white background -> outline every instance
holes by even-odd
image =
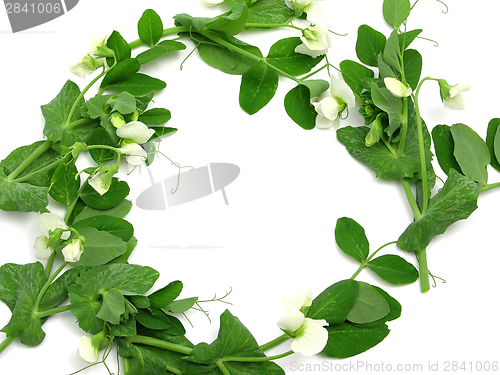
[[[294,85],[284,78],[272,103],[252,117],[244,113],[238,106],[239,77],[224,74],[203,64],[196,52],[178,69],[193,46],[186,40],[188,48],[147,65],[144,71],[167,82],[167,89],[156,97],[154,105],[172,110],[172,120],[167,124],[180,130],[162,143],[161,151],[183,165],[199,167],[211,162],[231,162],[241,167],[241,176],[225,189],[230,203],[226,206],[220,193],[165,211],[150,212],[134,207],[127,219],[134,224],[139,243],[130,261],[153,267],[161,273],[156,289],[175,279],[184,281],[183,297],[199,296],[202,300],[220,296],[232,287],[231,306],[214,303],[203,306],[211,312],[212,324],[199,312],[188,313],[194,329],[181,317],[188,329],[187,337],[195,343],[212,341],[217,335],[218,317],[227,306],[250,330],[261,344],[278,336],[277,313],[284,292],[295,287],[312,288],[315,296],[334,282],[351,277],[358,264],[338,250],[334,237],[335,220],[346,215],[364,225],[372,250],[397,239],[412,219],[400,184],[377,180],[372,172],[350,157],[333,132],[316,130],[304,131],[290,120],[283,109],[283,97]],[[478,210],[467,221],[454,224],[445,235],[435,239],[428,250],[429,270],[448,281],[421,295],[418,283],[407,286],[392,287],[366,270],[357,278],[382,287],[404,306],[400,319],[389,323],[392,332],[380,345],[356,357],[344,360],[295,355],[279,361],[287,374],[321,373],[302,366],[315,364],[342,365],[349,372],[349,365],[367,364],[382,373],[383,366],[421,365],[425,374],[431,362],[444,371],[445,361],[473,362],[499,360],[498,283],[499,245],[497,241],[499,193],[492,191],[480,195]],[[0,63],[0,160],[17,147],[42,139],[43,119],[39,107],[54,98],[68,78],[83,86],[88,82],[68,73],[68,67],[86,52],[90,37],[109,35],[115,28],[129,41],[137,39],[136,24],[144,9],[153,8],[161,15],[165,27],[173,26],[172,15],[185,12],[195,16],[213,16],[222,12],[224,7],[206,8],[199,0],[135,2],[83,0],[67,15],[33,29],[12,35],[6,14],[0,13],[1,58]],[[441,13],[446,8],[436,1],[421,0],[408,20],[408,29],[423,28],[422,36],[439,41],[438,49],[430,41],[418,40],[412,45],[422,53],[424,64],[422,76],[445,78],[452,84],[471,80],[475,90],[465,93],[467,111],[450,111],[443,108],[436,83],[426,83],[421,92],[422,114],[428,125],[466,123],[484,137],[489,119],[500,116],[498,107],[497,15],[495,1],[450,1],[448,14]],[[70,313],[62,313],[45,323],[46,341],[33,349],[14,343],[0,355],[1,373],[68,374],[82,367],[75,354],[82,333]],[[336,66],[344,59],[357,60],[354,50],[358,26],[365,23],[389,36],[390,30],[382,18],[382,1],[366,0],[337,1],[321,1],[332,30],[349,36],[333,36],[329,59]],[[0,263],[22,263],[35,262],[33,244],[38,234],[36,214],[0,212]],[[272,43],[283,37],[299,35],[293,30],[243,33],[240,38],[259,46],[265,55]],[[132,202],[151,183],[145,169],[124,178],[130,185]],[[177,170],[163,157],[150,168],[156,182],[175,174]],[[356,107],[342,126],[363,124]],[[392,246],[383,251],[398,254],[415,264],[415,257]],[[6,305],[0,304],[0,327],[8,322],[10,313]],[[107,374],[104,366],[88,370],[87,374]],[[490,182],[500,181],[500,174],[490,169]],[[289,342],[273,350],[274,354],[289,350]],[[62,213],[59,206],[50,204],[53,211]],[[110,368],[115,368],[114,358],[109,359]],[[444,177],[436,162],[436,173]]]

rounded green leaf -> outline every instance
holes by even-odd
[[[138,33],[141,40],[148,46],[152,47],[159,41],[162,36],[163,30],[163,25],[160,17],[155,11],[151,9],[144,10],[144,12],[138,23]]]
[[[279,77],[275,70],[268,65],[265,61],[261,60],[258,62],[242,75],[239,97],[239,102],[242,109],[250,115],[257,113],[261,109],[274,97],[278,86]]]
[[[491,162],[490,152],[486,143],[476,132],[466,125],[460,123],[452,125],[451,131],[455,144],[454,155],[464,174],[483,185],[487,185],[488,176],[487,167]]]
[[[163,288],[155,292],[148,296],[150,302],[152,307],[157,308],[163,308],[170,304],[178,297],[182,290],[183,286],[182,281],[173,281],[167,285]]]
[[[290,118],[297,124],[306,130],[310,130],[314,128],[316,124],[317,113],[314,107],[311,103],[311,97],[310,90],[306,85],[299,84],[287,93],[284,102],[285,109]]]
[[[411,264],[399,256],[397,255],[384,255],[370,261],[367,266],[380,277],[385,280],[393,284],[400,285],[414,283],[418,278],[418,270]]]
[[[80,191],[80,197],[86,204],[92,208],[97,209],[109,209],[114,207],[121,203],[128,194],[130,190],[128,184],[124,181],[119,181],[117,178],[113,178],[111,185],[109,189],[106,193],[101,196],[90,185],[86,184]]]
[[[361,25],[358,29],[358,35],[356,45],[356,53],[359,60],[363,63],[370,66],[377,67],[378,65],[378,55],[384,51],[386,40],[385,36],[381,33],[375,30],[367,25]]]
[[[374,78],[374,72],[370,69],[354,61],[350,60],[344,60],[339,65],[345,82],[346,82],[355,94],[361,95],[363,88],[363,80],[367,79]]]
[[[384,0],[383,7],[383,15],[385,20],[389,25],[395,29],[398,29],[402,23],[406,20],[410,13],[411,9],[411,5],[409,0]]]
[[[444,173],[449,174],[450,169],[454,169],[459,172],[462,173],[461,169],[454,155],[454,148],[455,146],[453,138],[450,127],[446,125],[436,125],[432,130],[432,137],[434,144],[436,155],[440,166]]]
[[[335,237],[337,244],[342,251],[360,262],[365,261],[369,253],[369,243],[365,234],[364,228],[351,218],[344,217],[338,219],[335,230]]]
[[[353,323],[362,324],[373,322],[383,318],[390,313],[390,308],[385,298],[370,285],[363,282],[358,282],[359,286],[359,292],[356,300],[352,308],[347,316],[347,320]]]
[[[497,131],[500,125],[500,118],[495,118],[490,121],[488,125],[486,141],[488,148],[490,152],[491,166],[500,172],[500,132]]]

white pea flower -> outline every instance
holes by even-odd
[[[139,144],[135,143],[126,143],[125,146],[118,149],[125,156],[128,163],[135,166],[141,165],[147,158],[147,153]]]
[[[300,38],[302,43],[295,48],[295,52],[308,55],[314,58],[327,53],[329,48],[331,44],[326,18],[323,16],[318,17],[315,23],[303,30],[303,34]]]
[[[38,259],[44,259],[49,258],[53,251],[53,248],[48,245],[48,243],[49,239],[44,236],[40,236],[36,238],[34,246],[35,252],[35,257]]]
[[[97,346],[94,346],[92,342],[92,338],[86,336],[82,336],[79,343],[79,348],[77,354],[78,357],[85,362],[90,363],[96,363],[98,360],[98,355],[99,351]]]
[[[80,257],[83,252],[84,248],[84,243],[82,239],[80,238],[74,238],[73,240],[62,249],[62,253],[66,262],[76,262],[80,260]]]
[[[204,4],[210,6],[214,6],[223,2],[225,0],[202,0]]]
[[[344,111],[350,106],[355,106],[355,98],[353,93],[349,86],[343,81],[332,76],[330,90],[325,92],[318,98],[313,98],[312,103],[314,105],[315,109],[318,114],[316,118],[316,127],[329,130],[336,130],[340,123],[340,119]]]
[[[285,0],[285,4],[286,4],[288,8],[294,10],[296,16],[300,16],[304,11],[307,15],[307,19],[314,24],[318,18],[322,15],[322,8],[316,0]]]
[[[472,89],[472,85],[469,83],[462,84],[454,86],[450,86],[445,80],[439,79],[440,91],[441,98],[446,108],[452,109],[461,110],[465,109],[465,101],[461,93]]]
[[[116,130],[116,134],[127,142],[132,143],[142,144],[148,141],[150,137],[154,134],[154,130],[147,127],[148,126],[139,121],[133,121],[121,126]]]
[[[103,65],[103,62],[99,60],[95,60],[92,56],[86,55],[69,67],[70,72],[74,74],[83,79],[92,73],[98,68]]]
[[[391,77],[387,77],[383,79],[386,87],[395,97],[399,98],[403,98],[407,97],[411,95],[412,91],[411,87],[396,79]]]
[[[295,293],[284,296],[281,317],[278,322],[278,327],[284,331],[288,335],[293,338],[291,348],[294,352],[309,356],[315,355],[323,350],[328,340],[328,332],[323,326],[329,324],[324,320],[315,320],[306,318],[303,311],[311,305],[313,295],[309,292],[304,294]]]
[[[68,229],[68,227],[60,216],[52,213],[43,213],[39,215],[39,229],[41,234],[48,238],[51,232],[59,228],[63,230],[63,231]],[[64,231],[60,238],[64,240],[68,239],[70,235],[70,231]]]
[[[100,38],[92,37],[90,42],[89,49],[89,54],[99,58],[106,57],[113,57],[115,56],[115,52],[111,49],[106,46],[105,41],[106,38]]]
[[[112,180],[109,176],[107,170],[100,170],[95,174],[88,180],[88,184],[96,190],[96,192],[100,194],[101,196],[105,194],[109,189],[111,185]]]

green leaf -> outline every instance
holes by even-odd
[[[416,29],[403,33],[399,34],[398,37],[401,51],[405,51],[408,46],[412,43],[414,39],[418,37],[418,36],[422,31],[422,29]]]
[[[121,218],[112,216],[104,215],[97,215],[99,216],[94,216],[77,221],[73,224],[73,228],[78,230],[82,228],[87,228],[91,227],[96,229],[100,231],[108,232],[108,233],[121,239],[126,242],[133,236],[134,230],[133,226],[127,221]]]
[[[338,219],[335,230],[335,237],[337,244],[341,250],[361,263],[365,261],[369,253],[369,243],[365,234],[364,228],[351,218],[344,217]]]
[[[171,366],[175,368],[181,368],[184,361],[181,359],[186,355],[162,349],[156,348],[151,346],[132,344],[125,340],[120,339],[118,342],[118,354],[122,357],[125,370],[124,375],[165,375],[167,366]]]
[[[140,121],[147,125],[158,125],[163,124],[167,122],[171,119],[171,113],[169,110],[162,108],[155,108],[146,111],[139,116],[139,121]]]
[[[240,87],[239,101],[241,108],[250,115],[254,114],[264,107],[273,97],[277,90],[279,77],[275,70],[261,60],[258,62],[243,74]]]
[[[344,81],[348,84],[355,94],[361,95],[363,88],[363,80],[368,79],[374,78],[374,72],[370,69],[354,61],[350,60],[345,60],[340,63],[340,67]]]
[[[135,96],[139,96],[149,94],[150,92],[163,90],[166,86],[165,82],[141,73],[135,73],[117,82],[109,84],[107,88],[114,91],[119,92],[127,91]]]
[[[97,314],[96,317],[112,324],[119,324],[121,315],[125,312],[125,297],[116,289],[112,288],[107,290],[102,293],[103,302],[101,308]]]
[[[68,298],[68,287],[73,284],[74,284],[81,271],[83,271],[84,267],[79,267],[75,268],[71,268],[66,271],[53,282],[49,287],[43,297],[38,310],[42,312],[59,306]]]
[[[198,297],[193,297],[185,299],[177,300],[176,300],[167,305],[164,309],[172,312],[173,313],[182,313],[187,311],[192,308],[193,305],[198,301]]]
[[[125,253],[118,257],[113,259],[110,263],[115,263],[128,264],[128,259],[137,245],[137,238],[133,237],[128,241],[127,242],[127,249]]]
[[[148,296],[150,302],[152,307],[160,309],[164,308],[174,301],[180,294],[182,290],[183,286],[182,281],[173,281],[161,289],[155,292]]]
[[[198,45],[198,51],[201,58],[211,67],[218,69],[227,74],[236,75],[242,75],[255,64],[256,59],[232,51],[225,47],[215,44],[208,39],[201,38],[196,34],[194,35],[190,35]],[[239,48],[256,56],[256,58],[262,58],[263,56],[261,52],[258,48],[233,37],[223,35],[219,36],[226,41]]]
[[[118,146],[115,140],[111,138],[108,130],[101,127],[94,130],[89,138],[87,142],[88,145],[102,145],[114,147]],[[89,153],[97,165],[102,165],[107,163],[116,159],[117,155],[114,151],[108,149],[102,148],[97,148],[95,149],[90,149]],[[112,138],[117,138],[115,130],[115,137]]]
[[[25,212],[34,211],[40,211],[48,205],[48,188],[36,186],[26,183],[21,183],[9,181],[2,168],[0,168],[0,209],[7,211],[21,211]]]
[[[381,33],[375,30],[367,25],[361,25],[358,29],[358,33],[356,45],[356,53],[359,60],[363,63],[370,66],[377,67],[378,65],[378,55],[384,51],[386,40],[385,36]]]
[[[358,282],[359,286],[359,292],[354,304],[346,319],[353,323],[360,324],[370,323],[383,318],[389,314],[390,308],[385,299],[369,284],[362,282]]]
[[[135,58],[130,58],[120,62],[110,70],[108,72],[103,79],[100,86],[101,90],[104,90],[114,83],[119,83],[133,75],[140,70],[140,62]],[[135,94],[129,91],[129,94],[135,95]]]
[[[39,344],[44,340],[45,334],[41,327],[44,321],[34,315],[33,310],[38,295],[46,281],[42,264],[38,262],[29,264],[21,265],[8,263],[0,267],[0,299],[8,306],[12,313],[10,321],[1,330],[8,337],[19,337],[22,344],[27,345],[34,346]]]
[[[138,23],[138,33],[141,40],[148,46],[152,47],[159,41],[162,36],[163,30],[163,25],[160,17],[155,11],[151,9],[145,10]]]
[[[476,132],[466,125],[462,124],[455,124],[451,126],[451,131],[455,144],[454,155],[464,174],[485,186],[487,183],[488,178],[487,165],[490,164],[490,152],[486,143]]]
[[[389,25],[395,29],[398,29],[401,25],[408,17],[411,10],[411,6],[409,0],[384,0],[383,5],[383,15],[385,20]]]
[[[494,118],[489,122],[487,132],[486,142],[490,153],[491,163],[492,167],[499,171],[500,171],[500,138],[499,134],[498,129],[500,125],[500,118]]]
[[[432,130],[432,137],[434,144],[435,152],[440,166],[443,171],[446,175],[449,175],[450,169],[454,169],[460,173],[462,173],[461,169],[454,155],[454,148],[455,146],[452,134],[451,133],[451,127],[446,125],[436,125]]]
[[[52,176],[56,167],[49,168],[48,166],[54,163],[60,158],[60,154],[48,146],[47,141],[39,141],[29,145],[20,147],[12,151],[5,159],[0,162],[0,168],[3,168],[4,172],[8,176],[13,172],[30,156],[39,149],[44,150],[39,157],[30,163],[13,181],[15,181],[22,178],[22,182],[37,186],[42,186],[49,187],[52,182]]]
[[[137,59],[140,63],[142,65],[154,60],[170,52],[178,51],[186,49],[186,46],[182,43],[177,41],[171,40],[164,40],[153,47],[141,53],[136,56]]]
[[[81,118],[80,111],[75,111],[70,119],[68,119],[73,105],[80,94],[80,90],[74,82],[68,80],[55,98],[47,104],[41,106],[42,113],[45,119],[45,125],[43,131],[43,133],[49,141],[56,142],[61,141],[66,130],[65,129],[66,124],[77,120]]]
[[[330,324],[339,324],[345,321],[357,298],[359,289],[359,284],[353,280],[344,280],[334,284],[327,288],[314,299],[310,308],[306,316],[312,319],[325,319]]]
[[[416,90],[418,84],[420,80],[422,65],[422,57],[418,51],[413,49],[405,50],[403,56],[404,62],[404,66],[406,82],[408,83],[413,90]]]
[[[69,207],[78,197],[78,192],[80,188],[80,177],[77,169],[74,163],[70,163],[68,164],[60,164],[54,174],[52,179],[53,183],[49,191],[50,196],[56,201]]]
[[[400,62],[401,52],[399,43],[398,34],[395,29],[391,34],[386,43],[383,53],[383,57],[385,62],[394,69],[401,75],[401,67]]]
[[[444,233],[448,227],[457,221],[465,219],[477,208],[478,190],[476,183],[468,178],[451,169],[448,177],[442,189],[430,200],[428,210],[422,218],[410,224],[398,240],[398,245],[402,250],[415,251],[425,249],[435,236]]]
[[[224,14],[211,19],[199,18],[193,19],[193,25],[196,29],[200,30],[204,29],[218,31],[225,33],[227,35],[235,35],[240,33],[246,25],[248,17],[248,9],[245,3],[241,2],[234,2],[230,4],[231,10],[228,16]]]
[[[171,325],[169,318],[164,312],[158,309],[150,309],[152,310],[144,309],[139,309],[136,315],[137,321],[145,327],[154,330],[163,330],[168,329]]]
[[[114,51],[118,62],[123,61],[131,57],[131,49],[129,45],[119,32],[113,31],[109,38],[108,38],[106,42],[106,46]],[[108,66],[112,66],[114,59],[112,58],[107,58],[107,62]]]
[[[388,304],[390,308],[390,313],[381,319],[374,322],[362,325],[362,327],[368,328],[369,327],[374,327],[378,325],[384,324],[386,322],[395,320],[401,316],[402,308],[401,304],[395,299],[386,292],[380,288],[372,285],[373,288],[385,299]]]
[[[168,137],[176,133],[178,129],[169,127],[157,126],[151,126],[150,129],[153,129],[155,133],[153,134],[148,143],[144,144],[146,145],[150,142],[157,142],[161,141],[161,138]],[[156,149],[152,151],[156,153]]]
[[[113,99],[111,104],[113,111],[116,111],[122,114],[130,114],[136,111],[136,100],[134,96],[127,92],[122,92]]]
[[[322,57],[313,58],[309,56],[295,52],[295,48],[302,43],[299,37],[293,37],[280,40],[271,46],[270,51],[266,59],[267,62],[273,66],[291,75],[295,76],[302,75],[307,73],[322,60]]]
[[[108,264],[90,268],[82,273],[75,283],[68,288],[71,305],[71,311],[78,321],[79,325],[83,330],[92,334],[96,334],[102,330],[104,322],[96,316],[102,307],[102,293],[106,290],[114,288],[124,295],[141,295],[147,292],[151,288],[160,274],[152,268],[126,264]]]
[[[328,342],[322,353],[330,357],[337,358],[348,358],[364,352],[378,344],[389,334],[389,330],[386,324],[373,327],[358,327],[350,323],[346,322],[341,324],[327,327],[328,333]]]
[[[294,16],[294,12],[289,8],[286,5],[282,0],[259,0],[247,8],[249,9],[247,23],[260,24],[278,24],[285,23]]]
[[[372,260],[368,263],[368,267],[380,277],[385,280],[393,284],[400,285],[414,283],[418,278],[418,271],[414,266],[402,258],[396,255],[389,255],[391,254],[378,257]]]
[[[328,82],[321,80],[308,80],[310,81],[305,81],[298,85],[287,93],[284,102],[285,109],[290,118],[296,123],[304,129],[309,130],[315,128],[317,113],[314,107],[311,103],[311,99],[318,96],[322,92],[326,91],[329,86]]]
[[[80,193],[80,197],[86,204],[92,208],[97,209],[108,209],[112,208],[116,206],[123,201],[124,198],[128,195],[130,190],[128,184],[124,181],[120,181],[116,178],[113,178],[111,185],[109,189],[106,193],[101,196],[91,186],[87,184],[81,189]]]
[[[372,99],[375,105],[388,114],[389,118],[389,127],[385,130],[391,138],[395,131],[399,129],[402,123],[403,111],[403,104],[402,99],[396,97],[386,88],[380,88],[374,83],[372,83],[371,90]]]
[[[79,261],[74,264],[88,266],[98,266],[107,263],[112,260],[125,253],[127,249],[127,244],[121,239],[107,232],[98,230],[90,227],[78,228],[79,234],[85,238],[84,250]]]
[[[116,206],[110,209],[104,210],[98,210],[87,206],[83,208],[81,212],[76,216],[74,222],[80,221],[91,217],[104,215],[113,217],[124,218],[128,213],[132,207],[132,202],[128,200],[124,200]]]

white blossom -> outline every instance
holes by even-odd
[[[111,185],[112,180],[108,175],[108,171],[106,170],[100,170],[95,174],[88,180],[88,184],[96,190],[96,192],[100,194],[101,196],[105,194],[109,189]]]
[[[316,127],[331,130],[336,130],[340,123],[340,119],[344,111],[350,106],[355,106],[355,98],[353,93],[349,86],[343,81],[332,76],[330,90],[325,92],[318,98],[314,98],[312,102],[318,114],[316,118]]]
[[[76,262],[80,260],[80,257],[83,252],[84,248],[84,244],[82,240],[79,238],[74,238],[73,240],[62,249],[62,253],[66,262]]]
[[[411,87],[394,78],[390,77],[387,77],[383,79],[386,87],[395,97],[399,98],[403,98],[407,97],[411,95],[412,91]]]
[[[325,16],[319,16],[313,25],[312,23],[310,26],[303,30],[303,34],[300,38],[302,43],[295,48],[295,52],[308,55],[314,58],[327,53],[331,43],[327,24]]]
[[[34,246],[35,252],[35,257],[38,259],[44,259],[49,258],[53,251],[52,247],[48,246],[48,240],[49,239],[44,236],[40,236],[36,238]]]
[[[141,165],[147,158],[147,153],[139,144],[135,143],[126,143],[125,146],[118,149],[125,156],[128,163],[135,166]]]
[[[96,363],[98,360],[98,353],[99,351],[97,347],[92,344],[92,338],[86,336],[82,336],[79,343],[79,348],[77,354],[78,357],[85,362],[92,363]]]
[[[150,137],[154,134],[154,130],[147,127],[148,126],[139,121],[133,121],[121,126],[116,130],[116,134],[127,142],[132,143],[142,144],[148,141]]]
[[[441,91],[441,96],[444,106],[449,109],[461,110],[465,109],[465,101],[461,93],[472,89],[472,84],[468,83],[452,86],[448,85],[445,80],[439,80]],[[442,81],[444,82],[442,85]]]
[[[63,219],[59,216],[55,214],[51,213],[43,213],[39,215],[39,230],[41,234],[48,238],[50,233],[59,228],[63,230],[67,230],[68,228]],[[69,238],[70,234],[70,231],[66,231],[61,235],[61,239],[65,240]]]
[[[95,59],[91,55],[86,55],[80,59],[69,68],[70,72],[74,74],[83,79],[95,71],[102,64],[97,63]]]
[[[295,11],[296,16],[300,16],[304,12],[307,14],[307,18],[310,22],[315,23],[317,19],[321,16],[323,11],[319,3],[315,0],[285,0],[285,4],[291,9]]]
[[[328,324],[325,320],[315,320],[305,317],[304,312],[312,303],[312,293],[308,291],[305,293],[292,293],[284,296],[280,319],[277,326],[293,339],[291,348],[294,352],[309,356],[314,355],[322,351],[326,344],[328,339],[328,331],[323,327]]]

